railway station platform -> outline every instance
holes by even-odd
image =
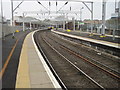
[[[95,33],[94,33],[91,37],[89,33],[85,32],[75,31],[71,31],[73,30],[69,31],[60,29],[56,30],[52,30],[52,32],[62,35],[67,36],[73,38],[79,39],[87,41],[94,43],[100,44],[112,47],[119,48],[120,48],[119,45],[120,47],[120,37],[118,36],[117,35],[113,41],[113,39],[112,35],[106,35],[106,37],[99,37],[101,36]]]
[[[61,29],[59,29],[56,31],[63,32],[69,34],[75,35],[78,36],[85,37],[98,40],[106,41],[114,43],[120,43],[120,36],[116,36],[116,34],[113,40],[113,35],[104,34],[106,35],[103,37],[102,38],[101,34],[97,34],[97,33],[90,34],[90,32],[85,32],[78,30],[72,31],[74,30],[69,31]]]
[[[16,44],[17,46],[13,55],[12,56],[11,60],[10,60],[9,64],[11,64],[11,66],[10,68],[8,64],[9,71],[9,73],[4,76],[3,76],[5,80],[4,79],[4,84],[6,84],[7,83],[11,85],[11,81],[14,82],[16,82],[15,87],[16,88],[44,88],[48,88],[53,90],[53,88],[59,90],[57,89],[61,90],[61,87],[50,70],[41,54],[38,49],[36,44],[35,43],[33,36],[36,31],[31,31],[33,32],[29,32],[29,34],[26,32],[20,32],[17,34],[15,34],[16,36],[16,39],[10,39],[10,37],[6,37],[6,40],[4,42],[14,40],[10,43],[14,44],[15,40],[18,39],[17,36],[19,36],[20,40],[18,40],[18,44]],[[16,68],[17,76],[15,79],[17,81],[13,81],[12,79],[8,79],[11,77],[9,76],[10,74],[12,78],[13,77],[13,73],[10,71],[13,71],[13,67],[14,69],[15,67],[13,64],[16,64],[17,67],[18,64],[18,69]],[[76,35],[72,36],[71,34],[65,33],[59,31],[55,31],[54,29],[54,32],[64,35],[63,34],[73,37],[77,38],[81,38],[80,37]],[[118,45],[117,43],[109,42],[109,46],[110,45],[118,47],[117,45]],[[20,43],[22,47],[22,50],[19,45]],[[20,53],[20,58],[19,55],[15,55],[19,53],[18,52]],[[16,57],[18,57],[19,60],[17,61]],[[94,43],[95,41],[95,39],[93,40],[91,39]],[[85,39],[87,37],[85,37],[81,39]],[[6,44],[6,48],[8,45],[10,44]],[[97,41],[96,42],[100,43],[101,42]],[[6,81],[10,81],[9,83]],[[27,33],[24,35],[22,34]],[[19,47],[20,51],[18,49]],[[8,70],[8,69],[6,70],[7,72]],[[21,42],[24,41],[23,43]],[[13,46],[12,44],[11,47]],[[20,37],[19,35],[20,33]],[[88,39],[90,40],[90,38]],[[23,39],[24,38],[26,39]],[[12,60],[12,63],[11,62]],[[6,79],[7,77],[7,80]],[[14,88],[14,85],[13,86]]]
[[[19,63],[17,76],[16,83],[16,87],[14,88],[53,88],[51,89],[55,88],[59,88],[59,89],[61,88],[59,84],[48,67],[42,56],[37,47],[34,40],[33,35],[35,32],[36,31],[29,33],[26,37],[23,44],[21,53],[20,57],[20,61]]]

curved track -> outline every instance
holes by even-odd
[[[114,87],[112,88],[117,88],[119,83],[119,73],[120,72],[116,71],[108,66],[95,60],[91,59],[87,57],[85,57],[79,53],[69,48],[72,48],[71,45],[67,46],[65,46],[66,41],[65,40],[62,41],[59,39],[49,31],[40,31],[35,34],[35,37],[37,37],[36,42],[39,43],[39,47],[40,45],[42,49],[45,54],[44,57],[48,57],[47,58],[49,62],[55,70],[55,71],[59,77],[59,81],[60,81],[65,84],[67,88],[98,88],[102,89],[109,88]],[[95,75],[99,75],[100,76],[95,76]],[[64,41],[64,43],[60,43],[63,42]],[[103,80],[106,79],[108,80]],[[106,81],[109,80],[108,82]],[[92,72],[94,73],[91,73]],[[113,82],[115,83],[112,83]],[[112,84],[114,85],[111,85]]]

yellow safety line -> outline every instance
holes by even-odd
[[[27,35],[23,43],[21,52],[20,57],[20,59],[18,69],[16,80],[16,83],[15,88],[30,88],[31,87],[30,84],[30,78],[29,73],[30,75],[29,71],[29,67],[28,56],[28,50],[27,52],[28,46],[28,39],[31,33]]]

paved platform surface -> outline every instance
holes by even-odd
[[[67,30],[58,29],[57,31],[62,32],[69,34],[80,36],[94,39],[106,41],[114,43],[120,43],[120,36],[116,36],[114,40],[113,41],[113,36],[111,35],[106,35],[106,37],[102,37],[102,39],[99,34],[95,33],[94,32],[93,36],[90,36],[90,33],[86,32],[81,32],[77,30],[76,31],[72,31],[72,30],[69,32],[65,31]]]
[[[33,32],[29,33],[31,34],[28,34],[24,41],[22,48],[21,54],[20,56],[20,60],[18,70],[16,84],[16,88],[60,88],[59,84],[58,84],[56,80],[55,82],[55,78],[49,73],[49,70],[46,65],[43,58],[42,59],[41,55],[38,55],[38,53],[36,49],[37,45],[36,47],[32,36],[33,34]]]
[[[116,48],[117,49],[119,49],[120,47],[119,48],[120,44],[118,43],[111,42],[104,40],[95,39],[87,37],[83,36],[85,37],[79,35],[75,35],[70,33],[66,33],[66,31],[61,30],[63,31],[60,31],[56,30],[58,31],[54,30],[50,30],[53,32],[61,35],[68,36],[69,37],[78,39],[90,42],[103,45]],[[73,32],[75,31],[70,31]]]
[[[16,38],[12,39],[12,35],[9,35],[5,37],[5,40],[2,40],[2,61],[0,63],[2,66],[1,70],[3,69],[4,73],[3,71],[4,74],[2,75],[0,80],[2,81],[2,88],[14,88],[15,86],[16,81],[17,67],[18,69],[19,58],[23,42],[25,37],[30,31],[28,30],[29,31],[24,31],[23,33],[23,31],[16,33],[15,32],[15,37]],[[14,46],[14,50],[13,48]],[[4,67],[4,69],[2,68]]]

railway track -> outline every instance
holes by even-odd
[[[52,32],[53,35],[64,40],[65,41],[70,42],[70,44],[71,44],[76,47],[76,46],[79,47],[79,46],[85,48],[89,49],[86,51],[90,51],[99,52],[96,54],[101,55],[102,53],[102,57],[106,58],[106,54],[109,58],[109,59],[117,63],[120,63],[120,58],[116,56],[110,54],[100,51],[98,47],[96,46],[95,48],[91,48],[91,45],[87,44],[89,45],[85,45],[81,43],[77,40],[76,42],[75,39],[74,39],[60,35],[53,33]],[[117,58],[115,59],[110,59],[112,58]]]
[[[100,62],[93,59],[92,59],[88,56],[83,57],[83,55],[81,55],[74,51],[61,44],[57,41],[52,39],[52,38],[49,37],[49,39],[50,39],[61,45],[60,47],[65,50],[76,56],[89,63],[92,65],[96,66],[97,67],[107,73],[119,80],[120,80],[120,72],[117,71],[113,69],[108,66],[103,64],[104,63],[100,63]],[[86,57],[88,58],[85,58]],[[89,59],[90,59],[90,60],[89,61]]]
[[[78,67],[68,59],[58,51],[49,43],[44,39],[43,39],[46,43],[48,45],[57,53],[62,57],[68,62],[75,68],[85,76],[95,84],[102,89],[105,90],[105,88],[101,85],[98,83],[88,75]]]
[[[80,55],[82,56],[82,58],[84,58],[85,59],[86,58],[86,59],[90,59],[90,62],[96,63],[95,64],[99,65],[99,67],[103,68],[103,67],[108,70],[110,72],[114,74],[116,74],[115,76],[116,76],[116,78],[120,78],[120,72],[118,70],[116,70],[118,67],[115,68],[115,69],[114,69],[110,67],[111,64],[106,65],[106,64],[103,64],[104,62],[103,63],[94,59],[95,59],[88,56],[85,56],[83,55],[84,53],[81,54],[81,53],[79,53],[65,46],[66,46],[58,42],[57,40],[54,40],[53,38],[49,37],[49,39],[50,39],[61,45],[62,46],[61,48],[63,48],[66,49],[68,52],[71,51],[72,53],[75,53],[78,57]],[[76,46],[82,46],[82,45],[76,43],[71,42],[70,40],[69,42],[71,42],[72,45],[74,45],[75,48]],[[113,62],[116,62],[118,64],[118,66],[120,65],[119,63],[120,63],[120,62],[116,61],[113,60]],[[69,41],[67,40],[67,42]],[[78,47],[77,49],[79,49]],[[89,62],[89,60],[87,60]],[[66,39],[63,39],[66,40]],[[84,57],[86,57],[84,58]],[[108,62],[109,62],[109,61]]]
[[[120,79],[120,75],[119,77],[120,73],[118,71],[114,70],[103,64],[97,61],[93,60],[92,62],[80,55],[73,51],[69,49],[64,46],[61,46],[61,48],[62,48],[74,55],[78,57],[91,64],[92,65],[96,66],[97,67],[105,72],[106,72],[112,76],[118,79]],[[94,61],[94,62],[93,63],[93,61]],[[103,67],[104,67],[104,68],[103,69]],[[105,70],[105,68],[106,68],[106,69]],[[113,72],[114,72],[114,73],[113,74]],[[116,74],[115,75],[115,73],[116,73]]]
[[[67,36],[61,35],[59,33],[58,35],[65,37],[66,38],[66,37],[73,40],[78,42],[77,42],[90,47],[95,48],[97,47],[97,49],[102,52],[105,52],[109,54],[120,57],[119,52],[120,52],[120,49],[114,48],[113,47],[105,46],[105,45],[97,44],[97,43],[92,43],[84,40],[80,40],[75,38],[72,38]],[[65,32],[66,31],[58,30],[58,32],[68,33],[67,34],[73,34],[73,35],[75,34],[75,36],[79,36],[79,35],[81,36],[84,37],[84,35],[83,35],[78,32],[78,33],[76,33],[76,34],[75,33],[73,34],[73,32]],[[105,40],[105,38],[104,39],[102,38],[102,39],[98,37],[95,38],[95,37],[92,37],[93,39],[99,39],[99,40],[102,40],[103,39],[103,40],[105,40],[105,41],[107,40],[111,42],[112,39],[109,38],[106,38],[106,40]],[[116,40],[116,42],[112,41],[112,42],[114,42],[114,43],[118,43],[118,40]],[[85,37],[91,38],[91,37],[89,37],[89,35],[87,35]]]
[[[120,78],[119,76],[119,72],[117,72],[114,70],[105,65],[95,61],[96,60],[90,61],[88,60],[82,56],[81,56],[77,53],[74,51],[73,51],[65,46],[61,44],[57,41],[56,41],[49,37],[49,39],[50,39],[54,41],[52,42],[59,44],[59,45],[62,50],[63,48],[65,52],[66,51],[72,54],[73,55],[78,57],[85,61],[86,61],[91,64],[102,70],[104,70],[104,72],[106,72],[112,76],[118,79]],[[70,65],[71,63],[71,66],[75,68],[75,70],[76,68],[78,72],[79,71],[81,73],[91,81],[93,82],[91,83],[93,83],[98,87],[96,88],[100,87],[98,88],[103,89],[107,88],[105,87],[100,84],[95,80],[92,78],[77,66],[75,63],[71,62],[71,60],[70,60],[65,56],[62,54],[55,48],[54,47],[49,41],[48,39],[47,41],[48,38],[45,37],[47,36],[41,35],[41,39],[42,39],[45,44],[46,42],[47,47],[48,45],[49,47],[50,48],[55,52],[61,57],[65,59],[63,60],[66,60]],[[105,69],[105,68],[109,69],[109,71]],[[37,41],[40,41],[38,38]],[[49,61],[48,59],[47,62]],[[61,79],[60,81],[62,81]],[[44,33],[45,35],[45,32]],[[36,36],[37,38],[37,35]]]

